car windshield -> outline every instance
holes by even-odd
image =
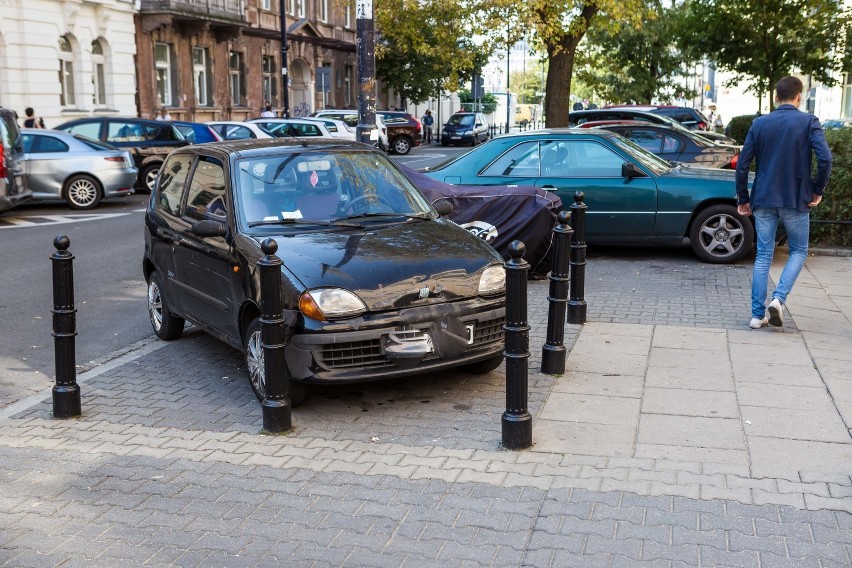
[[[432,210],[428,202],[406,177],[386,158],[377,153],[358,151],[321,151],[320,150],[240,159],[236,165],[237,178],[234,192],[241,224],[251,231],[269,231],[271,226],[280,232],[282,226],[302,228],[315,220],[317,226],[325,226],[332,222],[348,219],[362,220],[418,217],[431,218]],[[339,226],[353,226],[342,222]]]
[[[466,115],[454,115],[449,118],[448,124],[454,126],[472,126],[474,123],[474,117],[471,113]]]
[[[627,154],[633,158],[641,165],[649,169],[656,175],[662,175],[671,171],[673,167],[672,163],[659,157],[643,148],[637,144],[619,135],[611,139],[614,144]]]

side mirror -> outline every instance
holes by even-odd
[[[225,223],[210,219],[208,220],[203,220],[196,223],[192,226],[192,233],[200,237],[223,237],[227,234]]]
[[[454,209],[452,204],[449,200],[445,199],[438,199],[433,205],[433,206],[440,216],[443,217],[448,215],[452,213]]]
[[[647,177],[644,173],[636,167],[636,165],[630,162],[626,162],[622,164],[621,176],[629,179],[639,177]]]

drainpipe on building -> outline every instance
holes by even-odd
[[[290,118],[289,97],[288,57],[288,49],[287,30],[285,6],[287,0],[280,0],[280,16],[281,38],[282,66],[282,117],[286,118]]]

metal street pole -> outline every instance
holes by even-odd
[[[285,10],[286,0],[280,0],[279,6],[280,10],[281,43],[282,61],[282,115],[285,119],[290,117],[288,64],[288,46],[287,33],[286,14]]]
[[[510,29],[507,23],[507,75],[506,108],[506,132],[508,135],[511,115],[510,73],[510,68],[511,46],[509,45]]]
[[[375,93],[376,89],[375,76],[375,38],[372,0],[356,0],[356,40],[359,77],[359,123],[356,130],[356,136],[358,141],[369,144],[371,143],[371,133],[377,129],[375,117]]]

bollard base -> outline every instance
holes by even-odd
[[[279,400],[272,400],[264,399],[262,403],[263,431],[273,434],[284,433],[290,431],[292,427],[291,405],[289,399]]]
[[[546,374],[555,375],[559,375],[564,374],[566,363],[566,349],[564,345],[560,345],[556,346],[545,344],[542,349],[542,355],[541,372]]]
[[[53,407],[53,418],[76,418],[81,416],[81,392],[78,383],[71,385],[54,385],[52,389]]]
[[[512,414],[507,411],[503,413],[501,420],[502,424],[502,445],[508,449],[515,450],[525,449],[532,446],[532,416],[527,412],[520,414]]]
[[[587,303],[583,300],[572,300],[568,302],[567,313],[567,323],[572,324],[585,324],[587,316]]]

